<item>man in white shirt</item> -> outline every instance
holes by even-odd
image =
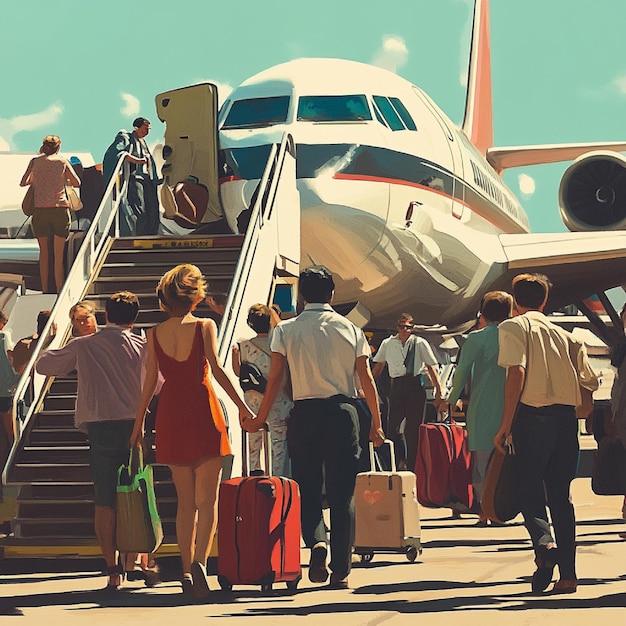
[[[257,431],[266,420],[280,386],[284,370],[288,366],[291,379],[294,404],[288,423],[287,441],[292,464],[292,473],[300,488],[302,531],[304,542],[311,550],[309,580],[320,584],[327,580],[327,534],[322,513],[323,469],[325,476],[326,493],[331,513],[331,568],[330,587],[335,588],[348,588],[354,523],[353,493],[361,450],[359,443],[359,420],[355,404],[355,371],[372,415],[370,439],[377,446],[384,441],[377,394],[368,363],[371,351],[363,332],[348,320],[334,311],[330,305],[334,292],[334,280],[326,267],[314,266],[303,271],[299,278],[299,291],[306,305],[299,316],[277,324],[270,340],[271,368],[264,398],[256,418],[245,420],[242,426],[250,432]]]
[[[516,309],[521,315],[502,322],[499,327],[499,365],[507,369],[502,423],[494,438],[494,445],[502,451],[504,441],[511,433],[515,450],[516,475],[520,477],[518,488],[520,508],[534,547],[537,569],[533,575],[531,586],[533,593],[542,592],[550,585],[555,564],[559,565],[560,580],[554,585],[553,593],[574,593],[577,588],[575,561],[575,518],[570,496],[570,485],[576,474],[579,449],[576,407],[582,404],[581,387],[592,391],[598,388],[598,381],[590,367],[584,345],[567,332],[550,322],[543,313],[551,284],[545,276],[534,274],[521,274],[512,283]],[[546,499],[551,515],[556,542],[551,531],[546,508]]]
[[[416,462],[419,427],[423,417],[426,395],[420,373],[425,366],[436,390],[435,402],[441,400],[441,387],[436,368],[437,361],[429,344],[422,338],[412,334],[413,318],[409,313],[403,313],[397,322],[397,334],[383,340],[373,360],[376,364],[373,370],[373,376],[377,380],[387,362],[391,382],[391,388],[389,396],[389,413],[386,428],[395,445],[397,465],[399,469],[413,471]],[[401,428],[404,420],[404,429]]]

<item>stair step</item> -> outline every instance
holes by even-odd
[[[76,537],[83,538],[95,537],[93,519],[76,519],[78,520],[66,519],[26,520],[16,519],[12,525],[13,531],[15,536],[23,539],[48,538],[51,542],[55,542],[61,539],[68,539]],[[175,535],[175,521],[166,520],[162,520],[164,534],[170,537]]]
[[[18,503],[51,502],[79,502],[84,501],[93,503],[94,494],[93,483],[89,482],[87,483],[61,484],[51,484],[39,483],[24,485],[21,487],[17,498]],[[158,501],[176,499],[176,490],[168,475],[165,481],[162,475],[160,480],[154,480],[155,491]]]
[[[62,483],[88,483],[92,481],[92,476],[90,467],[88,463],[78,464],[46,464],[22,463],[18,461],[11,466],[8,471],[8,478],[7,482],[10,484],[19,484],[37,482]]]
[[[29,445],[33,447],[38,447],[43,445],[68,446],[79,443],[87,444],[87,435],[75,429],[62,428],[56,429],[48,429],[38,428],[32,430],[29,437]]]
[[[44,400],[43,411],[61,411],[74,412],[76,403],[76,395],[55,395],[47,394]]]
[[[38,522],[44,519],[61,519],[78,520],[93,519],[94,511],[94,505],[93,501],[78,501],[70,502],[66,501],[54,502],[38,502],[19,503],[17,519]],[[177,505],[176,499],[160,499],[157,504],[160,517],[163,519],[175,519],[176,515]]]
[[[115,278],[122,278],[126,279],[129,275],[137,277],[141,276],[160,279],[164,272],[164,267],[163,263],[155,263],[150,260],[145,262],[107,263],[102,267],[97,280],[101,280]],[[236,255],[233,259],[229,259],[223,260],[203,259],[201,263],[195,262],[204,275],[232,275],[238,259]]]
[[[154,294],[156,288],[161,278],[162,274],[152,276],[134,276],[98,278],[90,287],[90,296],[97,294],[108,294],[115,293],[122,286],[126,289],[141,296]],[[216,283],[230,283],[232,279],[232,271],[221,273],[212,273],[210,277],[211,284]]]
[[[50,396],[67,396],[71,395],[76,396],[77,388],[77,376],[70,377],[72,378],[64,377],[56,377],[52,383],[47,395]]]

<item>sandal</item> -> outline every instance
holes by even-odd
[[[116,592],[120,590],[124,581],[125,576],[124,571],[121,565],[117,564],[118,565],[107,567],[107,573],[109,580],[103,591],[110,592]]]

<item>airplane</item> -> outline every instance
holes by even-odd
[[[157,115],[166,124],[163,174],[167,190],[186,176],[208,189],[207,209],[202,219],[202,231],[225,221],[237,233],[238,221],[252,203],[272,144],[277,144],[285,131],[294,139],[301,218],[301,267],[316,263],[328,266],[336,277],[335,304],[361,303],[370,313],[370,328],[393,328],[400,311],[410,311],[418,323],[460,329],[474,320],[481,295],[492,288],[509,289],[511,276],[524,271],[547,273],[555,285],[547,309],[552,310],[626,283],[626,160],[619,152],[626,150],[626,142],[591,143],[494,148],[493,135],[488,0],[475,0],[465,119],[459,129],[418,86],[384,69],[347,60],[302,58],[272,67],[242,82],[217,111],[217,86],[207,83],[173,90],[156,96]],[[559,192],[561,216],[570,233],[531,234],[527,215],[515,195],[503,182],[500,174],[509,167],[574,160],[562,178]]]

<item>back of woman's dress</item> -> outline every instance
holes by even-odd
[[[209,368],[204,352],[204,344],[202,332],[202,322],[197,322],[190,354],[186,360],[179,361],[167,355],[161,348],[155,330],[154,335],[155,349],[160,371],[165,381],[160,392],[156,420],[156,462],[173,465],[185,465],[194,464],[202,459],[231,454],[224,416],[218,399],[211,384]]]

